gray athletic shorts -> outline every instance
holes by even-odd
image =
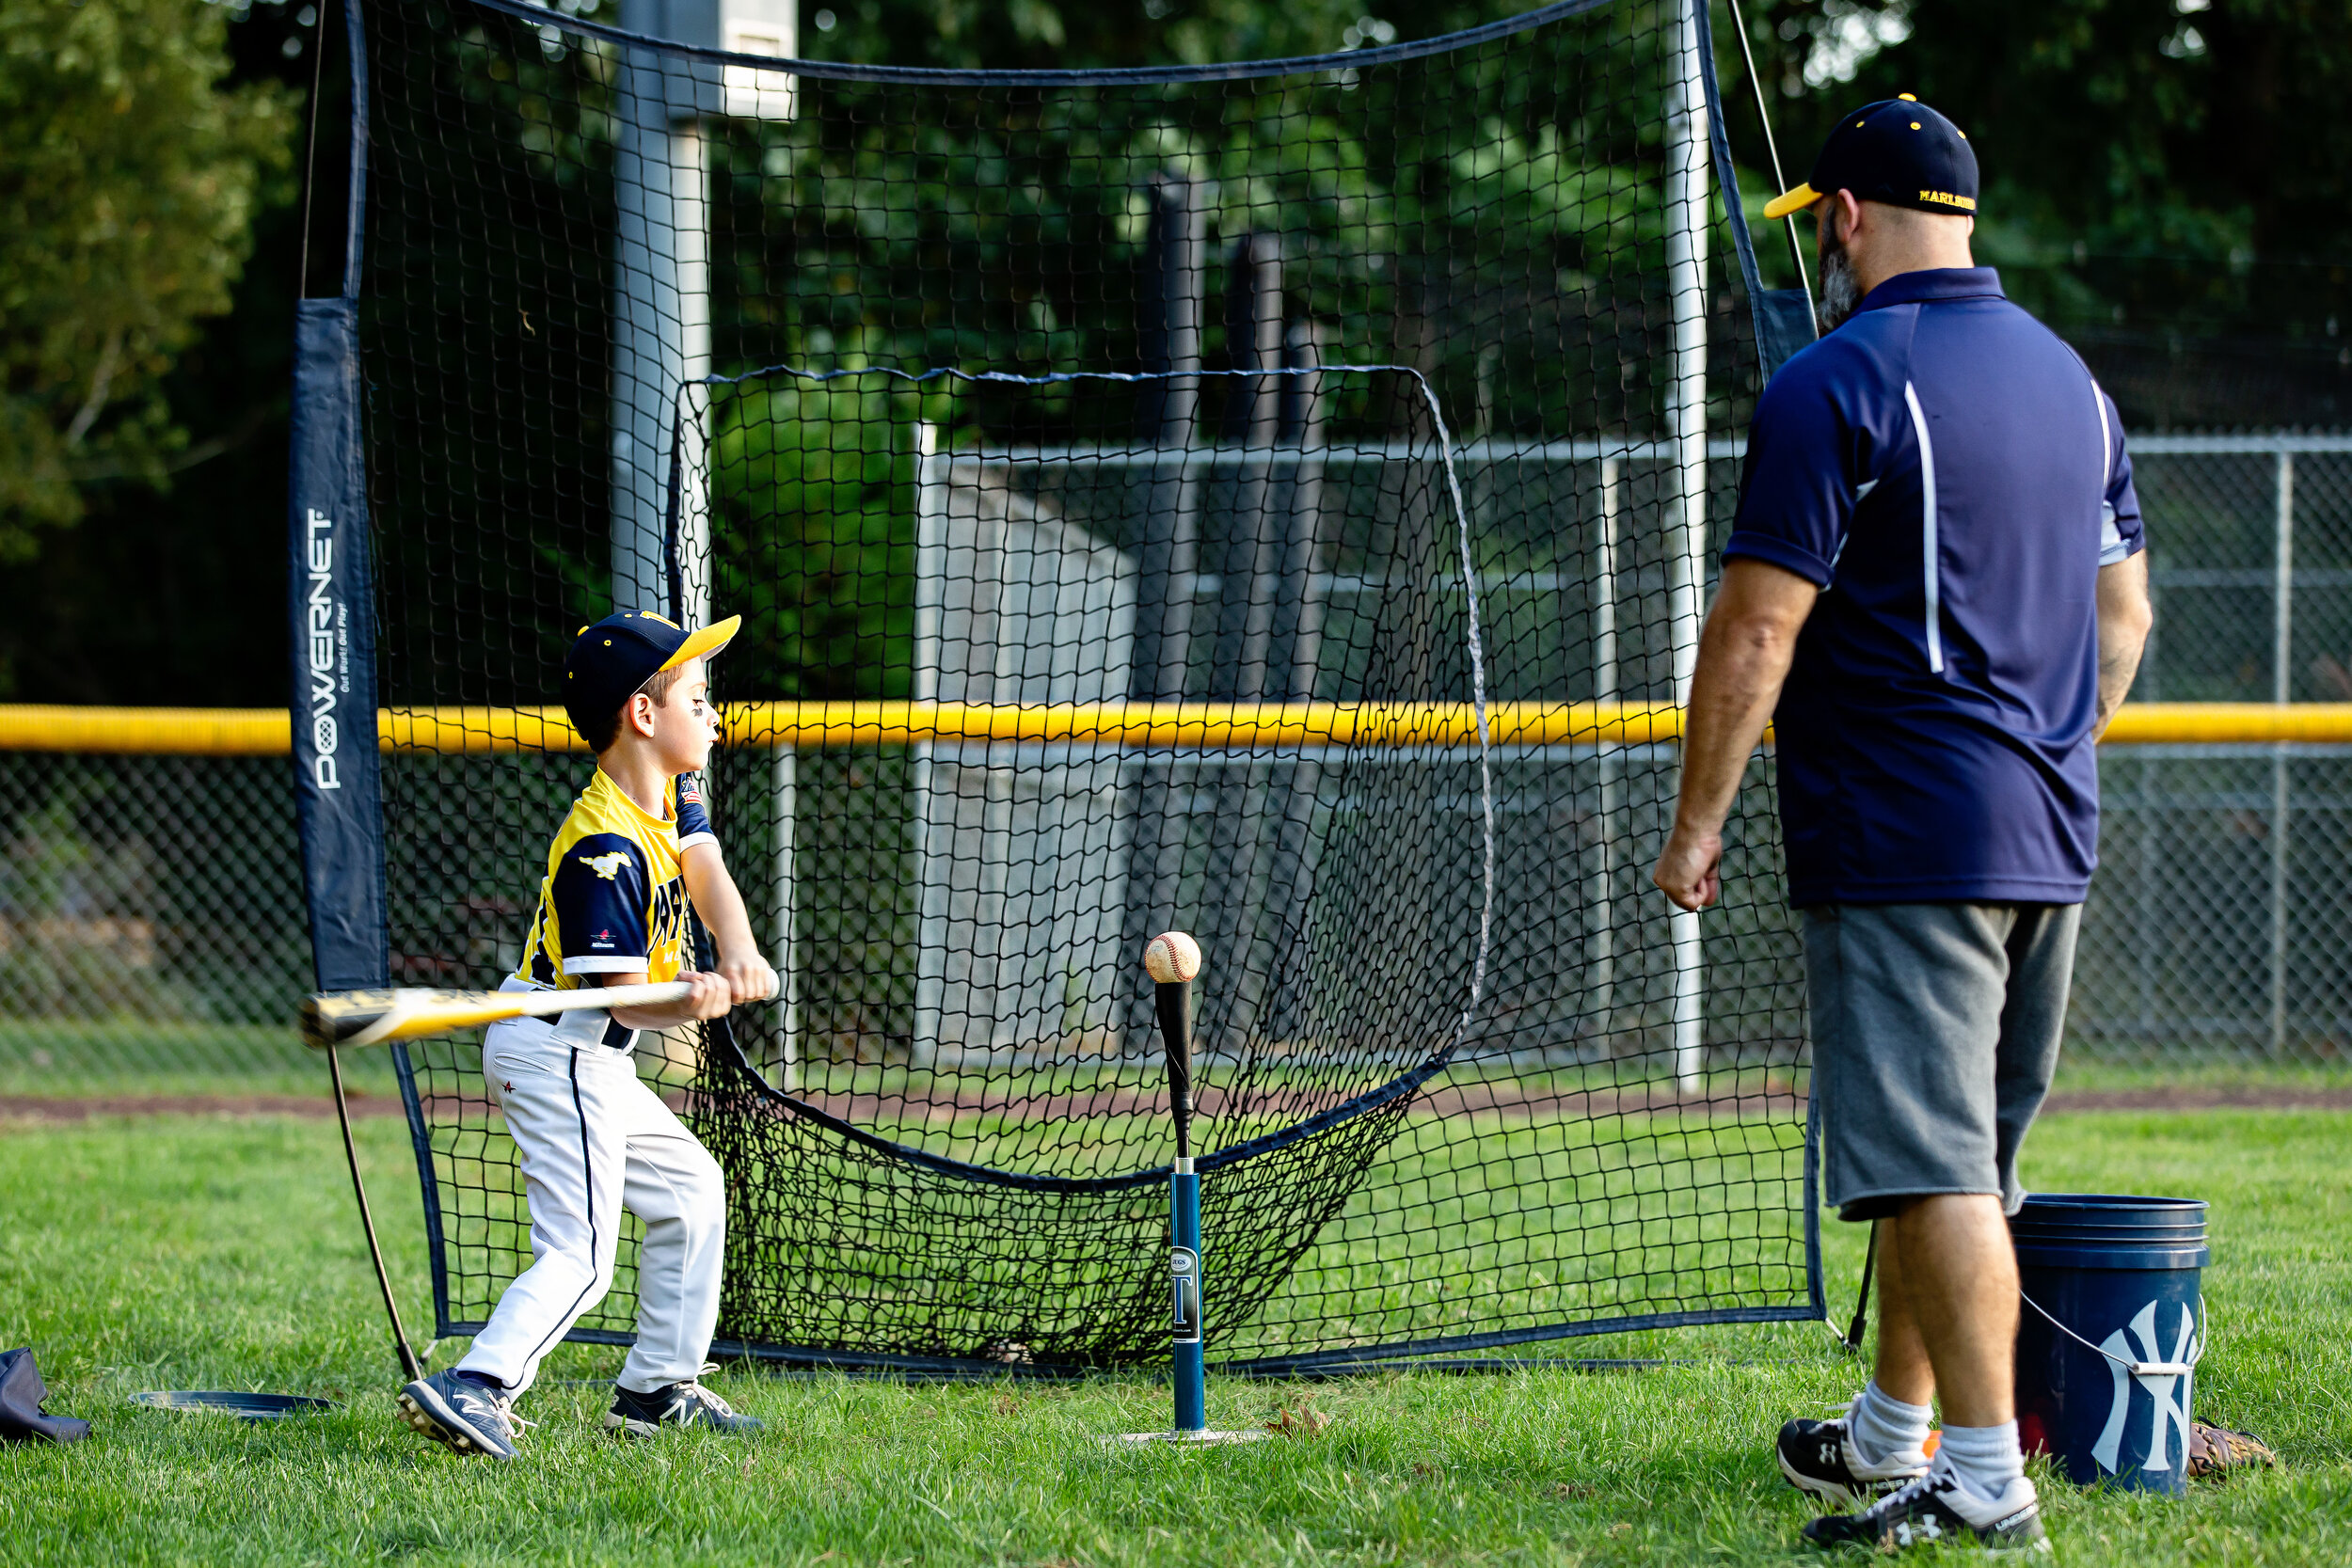
[[[2080,905],[1923,903],[1890,905],[1821,905],[1804,909],[1804,946],[1814,1055],[1812,1088],[1822,1114],[1825,1197],[1847,1221],[1870,1220],[1897,1211],[1907,1197],[1941,1194],[1997,1194],[2012,1214],[2024,1201],[2014,1167],[2024,1137],[2046,1093],[2058,1060],[2080,912]]]

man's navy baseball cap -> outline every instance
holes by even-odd
[[[1806,182],[1772,199],[1763,211],[1767,219],[1776,219],[1804,208],[1839,189],[1849,190],[1858,198],[1941,214],[1975,214],[1978,204],[1979,169],[1964,134],[1938,112],[1907,94],[1846,114],[1822,146]]]
[[[691,632],[653,612],[634,611],[614,614],[580,630],[564,662],[564,705],[575,727],[584,737],[605,722],[655,674],[718,654],[739,631],[739,614]]]

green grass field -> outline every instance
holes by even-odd
[[[61,1098],[307,1096],[326,1093],[326,1072],[319,1056],[304,1048],[292,1026],[33,1020],[0,1018],[0,1097]],[[2058,1092],[2177,1088],[2344,1089],[2352,1086],[2352,1069],[2341,1055],[2269,1061],[2229,1047],[2133,1052],[2069,1045],[2057,1084]],[[1156,1092],[1160,1080],[1156,1062],[1083,1065],[1039,1075],[1027,1087],[1036,1094],[1088,1087],[1107,1077]],[[820,1085],[833,1092],[885,1095],[907,1082],[904,1069],[834,1067]],[[389,1055],[381,1050],[344,1053],[346,1081],[362,1094],[397,1095]],[[1788,1069],[1742,1069],[1711,1075],[1710,1093],[1786,1092],[1796,1080]],[[1657,1085],[1663,1064],[1646,1057],[1621,1065],[1629,1085]],[[1601,1069],[1584,1066],[1561,1074],[1563,1086],[1586,1090],[1602,1085]],[[1512,1068],[1508,1079],[1521,1091],[1540,1091],[1547,1082],[1542,1072]],[[1458,1085],[1475,1080],[1474,1068],[1457,1066],[1449,1081]],[[1203,1076],[1214,1082],[1219,1064],[1208,1058]],[[449,1047],[417,1047],[425,1059]]]
[[[108,1097],[234,1097],[326,1094],[326,1072],[320,1056],[305,1048],[292,1027],[188,1023],[49,1022],[0,1019],[0,1095],[45,1098]],[[351,1086],[368,1093],[397,1094],[390,1056],[384,1051],[348,1053],[344,1070]]]
[[[1697,1364],[1629,1374],[1399,1375],[1315,1386],[1212,1382],[1212,1419],[1226,1426],[1290,1419],[1296,1434],[1233,1450],[1107,1449],[1098,1435],[1164,1423],[1166,1392],[1146,1378],[1059,1386],[921,1386],[727,1373],[718,1386],[771,1426],[749,1443],[705,1437],[623,1449],[595,1432],[602,1391],[551,1381],[610,1376],[617,1351],[564,1347],[524,1412],[540,1421],[518,1465],[495,1469],[428,1449],[390,1420],[391,1361],[330,1120],[191,1118],[15,1126],[0,1132],[0,1347],[34,1343],[60,1410],[94,1418],[98,1433],[77,1448],[0,1449],[0,1562],[448,1560],[1043,1563],[1502,1561],[1689,1564],[1805,1559],[1795,1534],[1808,1510],[1778,1479],[1765,1445],[1778,1421],[1849,1395],[1860,1374],[1816,1324],[1579,1341],[1573,1354],[1692,1355]],[[2027,1177],[2038,1187],[2182,1193],[2213,1200],[2217,1263],[2206,1278],[2215,1341],[2198,1384],[2198,1415],[2261,1433],[2284,1463],[2170,1502],[2043,1484],[2061,1560],[2088,1563],[2344,1563],[2352,1553],[2352,1116],[2329,1111],[2055,1116],[2035,1133]],[[428,1309],[405,1128],[373,1120],[360,1131],[412,1328]],[[210,1386],[324,1394],[342,1402],[326,1417],[263,1427],[129,1406],[135,1389]],[[1849,1309],[1859,1238],[1830,1226],[1833,1299]]]

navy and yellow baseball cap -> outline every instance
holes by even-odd
[[[564,705],[576,729],[586,736],[613,714],[655,674],[721,652],[740,627],[739,614],[690,632],[662,616],[645,610],[616,613],[580,630],[564,662]]]
[[[1768,202],[1764,217],[1773,220],[1805,208],[1839,188],[1851,191],[1857,198],[1947,214],[1974,215],[1978,207],[1979,171],[1976,157],[1963,133],[1939,113],[1908,94],[1872,103],[1843,116],[1820,150],[1806,182]]]

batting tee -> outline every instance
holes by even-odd
[[[1797,944],[1782,898],[1769,756],[1756,760],[1730,824],[1720,911],[1673,912],[1645,879],[1668,822],[1711,538],[1726,527],[1745,411],[1790,337],[1761,293],[1731,180],[1705,7],[1577,0],[1449,37],[1296,60],[1138,71],[937,71],[790,60],[789,24],[721,20],[734,54],[507,0],[355,4],[353,208],[343,298],[304,302],[294,497],[299,794],[321,985],[494,986],[516,963],[548,836],[593,765],[548,698],[573,628],[615,608],[746,618],[713,680],[727,723],[706,789],[730,864],[787,984],[781,1003],[642,1044],[644,1065],[728,1170],[732,1204],[722,1348],[789,1360],[956,1372],[1132,1364],[1166,1355],[1167,1124],[1141,944],[1170,927],[1202,942],[1198,1096],[1212,1351],[1228,1366],[1275,1370],[1672,1324],[1820,1318]],[[528,1253],[516,1161],[466,1037],[401,1052],[443,1336],[476,1328]],[[619,1287],[574,1337],[625,1339],[634,1310],[627,1245]]]

